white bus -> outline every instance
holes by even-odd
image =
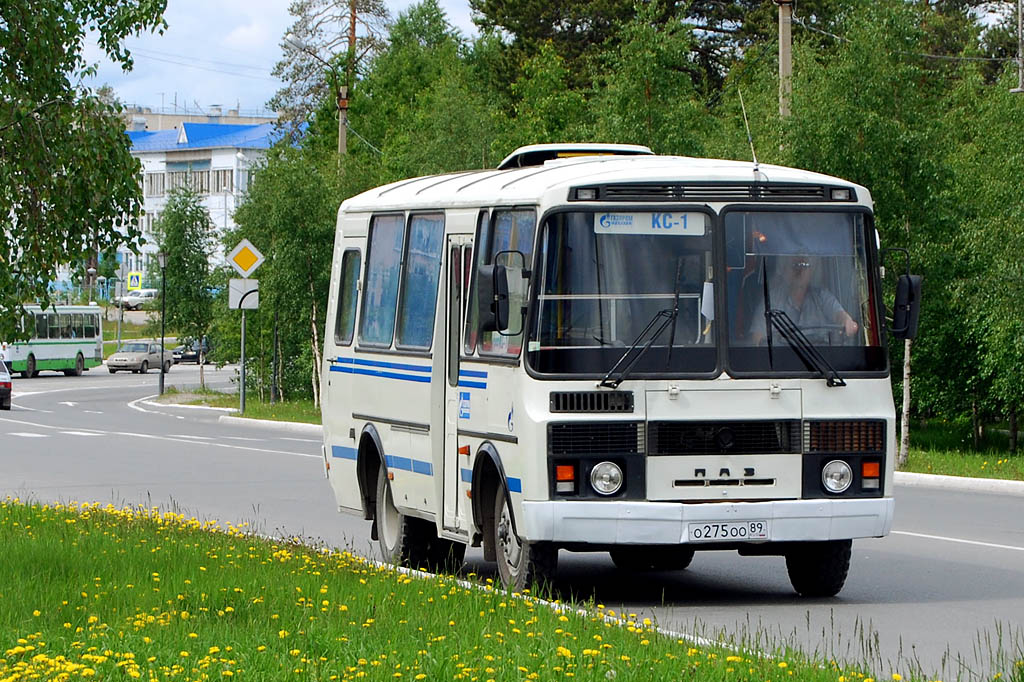
[[[102,364],[102,310],[96,306],[53,306],[43,309],[36,305],[25,305],[26,314],[21,321],[21,328],[31,335],[30,340],[3,344],[4,361],[12,373],[19,372],[23,378],[36,377],[40,371],[49,370],[60,371],[69,376],[80,376],[84,371]]]
[[[783,555],[794,590],[805,596],[835,595],[845,583],[854,538],[885,536],[892,525],[895,415],[886,340],[915,334],[920,278],[900,276],[894,332],[886,329],[881,293],[882,265],[870,194],[863,186],[812,172],[749,163],[652,155],[646,148],[605,145],[545,145],[520,149],[496,169],[408,179],[345,200],[339,209],[323,366],[324,458],[339,510],[363,515],[387,560],[426,567],[460,563],[467,545],[481,546],[505,585],[514,590],[553,575],[559,551],[607,552],[622,570],[684,569],[698,550],[737,550],[742,555]]]

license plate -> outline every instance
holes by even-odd
[[[737,522],[721,522],[689,523],[689,542],[713,542],[743,540],[765,540],[770,538],[768,521],[760,520]]]

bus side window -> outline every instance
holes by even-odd
[[[334,335],[336,345],[344,346],[350,345],[353,339],[355,322],[357,297],[357,286],[360,270],[360,252],[356,250],[346,250],[343,256],[338,295]]]
[[[368,239],[368,251],[360,326],[360,342],[369,345],[390,347],[393,340],[405,228],[405,220],[403,215],[374,216]]]
[[[98,316],[93,314],[84,314],[84,337],[88,339],[94,338],[97,336]]]
[[[459,369],[459,351],[461,303],[463,295],[463,273],[459,246],[452,246],[449,253],[449,267],[448,312],[447,327],[449,335],[448,348],[448,378],[450,386],[457,386]]]
[[[55,313],[47,313],[46,317],[48,324],[48,338],[55,339],[61,338],[61,331],[59,315]]]
[[[444,214],[439,214],[413,215],[410,221],[407,240],[398,317],[397,346],[427,350],[431,347],[433,334],[444,233]]]
[[[479,213],[475,243],[477,255],[475,263],[472,258],[472,249],[470,249],[466,264],[467,274],[465,281],[469,290],[465,332],[465,346],[464,350],[466,355],[473,355],[476,350],[479,331],[476,278],[476,271],[479,266],[486,264],[486,256],[490,240],[491,226],[488,213],[485,209]]]
[[[34,337],[40,339],[48,339],[48,315],[44,313],[39,313],[34,316],[35,322],[35,330]]]
[[[86,316],[80,313],[77,313],[72,316],[73,323],[72,328],[72,337],[77,338],[85,338],[85,328],[84,319]]]

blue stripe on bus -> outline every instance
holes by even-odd
[[[338,357],[334,362],[345,364],[351,364],[363,366],[402,370],[419,372],[430,373],[432,369],[429,365],[425,366],[369,360],[357,358],[348,358]]]
[[[461,468],[461,480],[468,483],[472,481],[472,470],[465,468]]]
[[[475,388],[486,389],[487,384],[482,382],[466,381],[459,380],[458,387],[464,387]]]
[[[357,450],[354,448],[339,446],[332,446],[332,457],[353,460],[357,460]]]
[[[459,376],[471,377],[478,378],[487,378],[488,374],[484,371],[473,370],[469,370],[459,369]]]
[[[335,365],[330,368],[331,372],[336,372],[372,376],[424,383],[430,383],[432,379],[428,376],[422,376],[401,374],[379,370],[363,369],[354,367],[340,366]]]
[[[517,478],[511,478],[511,477],[507,479],[507,483],[509,492],[520,493],[522,492],[522,488],[521,479]]]
[[[385,461],[388,468],[402,470],[432,476],[432,464],[429,462],[403,457],[389,455],[385,457]]]

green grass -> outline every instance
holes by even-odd
[[[584,609],[553,610],[530,595],[510,595],[485,584],[474,586],[446,577],[421,578],[370,563],[348,552],[328,552],[294,542],[274,542],[244,533],[246,528],[205,522],[155,510],[78,505],[28,506],[9,498],[0,504],[0,653],[0,680],[76,678],[166,680],[397,680],[401,682],[427,680],[571,680],[631,682],[687,679],[711,682],[780,681],[868,682],[864,672],[806,659],[795,651],[775,651],[770,658],[732,650],[726,643],[710,647],[659,634],[650,622],[594,605]],[[1006,671],[1013,682],[1024,680],[1024,666]]]
[[[989,429],[978,450],[974,449],[970,423],[942,422],[913,427],[910,431],[911,444],[907,464],[902,470],[911,472],[998,479],[1024,480],[1024,444],[1020,446],[1016,455],[1010,455],[1007,435],[994,429]]]
[[[312,400],[294,400],[282,402],[278,402],[273,405],[255,399],[251,393],[247,393],[245,417],[249,418],[317,424],[321,424],[321,415],[319,407],[315,406]],[[190,401],[185,404],[235,408],[239,408],[239,396],[235,393],[227,394],[219,392],[207,391],[202,394],[202,398]]]

